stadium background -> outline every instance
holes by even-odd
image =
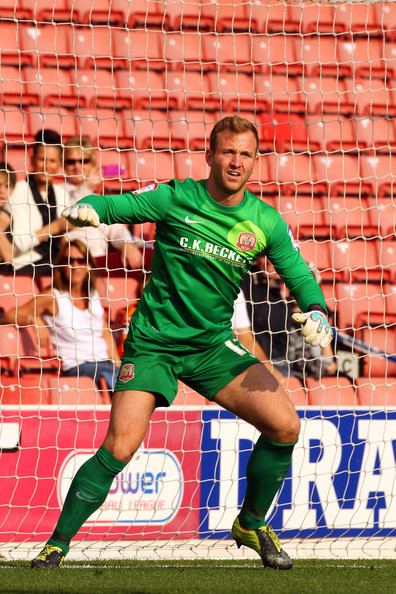
[[[299,555],[346,555],[392,556],[396,514],[394,510],[395,452],[396,297],[395,206],[393,196],[396,136],[396,4],[389,2],[202,2],[124,0],[76,2],[3,0],[0,11],[1,69],[0,141],[3,159],[12,164],[21,180],[29,169],[29,154],[35,133],[45,126],[59,130],[63,142],[76,134],[89,135],[99,149],[103,193],[123,191],[176,177],[205,177],[204,153],[211,127],[219,117],[236,112],[256,122],[260,136],[260,159],[249,189],[278,208],[291,227],[306,259],[315,262],[321,273],[323,290],[340,334],[335,352],[342,375],[303,382],[291,378],[287,386],[303,420],[303,432],[290,475],[273,511],[274,525],[284,538],[309,538]],[[105,510],[87,525],[76,548],[92,555],[137,554],[133,539],[144,538],[153,554],[209,554],[214,543],[218,554],[237,556],[228,539],[228,528],[242,497],[247,456],[255,436],[249,428],[181,386],[174,410],[157,412],[139,458],[124,486],[118,482]],[[82,457],[100,444],[108,415],[109,394],[97,391],[87,379],[60,378],[57,361],[37,343],[35,327],[21,329],[0,326],[2,477],[6,486],[0,496],[0,547],[14,557],[27,555],[30,540],[42,542],[50,532],[69,481]],[[134,277],[108,263],[102,270],[102,290],[112,314],[136,297]],[[40,291],[31,278],[0,277],[1,306],[6,309]],[[153,228],[147,224],[140,229],[143,239],[153,241]],[[162,509],[152,502],[162,487]],[[155,478],[163,472],[167,477],[160,488]]]

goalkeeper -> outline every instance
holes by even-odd
[[[277,569],[291,569],[292,562],[272,529],[265,520],[269,508],[288,471],[294,446],[299,436],[299,418],[288,396],[268,370],[233,337],[231,326],[233,304],[244,276],[260,253],[265,253],[294,296],[302,312],[296,315],[307,343],[324,347],[330,343],[332,335],[322,292],[301,255],[285,222],[275,210],[245,189],[258,157],[258,133],[252,122],[233,115],[220,120],[213,128],[206,157],[211,171],[207,180],[171,180],[168,184],[152,185],[133,193],[104,197],[91,194],[64,211],[64,217],[74,225],[127,224],[149,221],[158,223],[151,279],[131,320],[113,400],[108,432],[101,447],[75,474],[54,532],[42,551],[32,562],[33,567],[56,567],[62,564],[71,540],[91,514],[103,504],[114,478],[131,459],[143,440],[152,414],[157,406],[170,405],[176,396],[178,379],[255,427],[261,434],[254,448],[247,467],[247,490],[241,510],[231,529],[236,544],[253,548],[262,559],[263,565]]]

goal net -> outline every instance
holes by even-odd
[[[48,320],[38,316],[20,321],[17,313],[35,296],[45,294],[56,280],[63,229],[44,230],[58,218],[50,213],[83,189],[112,195],[175,178],[204,178],[208,173],[205,157],[210,131],[220,117],[237,113],[255,122],[260,135],[260,156],[248,189],[280,211],[323,289],[336,331],[333,353],[312,353],[296,347],[297,333],[288,316],[295,305],[266,261],[258,261],[243,287],[256,343],[263,348],[266,361],[274,361],[303,424],[288,476],[271,509],[268,519],[294,557],[394,557],[396,521],[395,481],[396,433],[396,263],[394,182],[396,155],[396,4],[392,2],[233,0],[135,0],[89,1],[3,0],[0,19],[0,142],[2,154],[0,173],[0,306],[4,315],[13,310],[15,318],[0,326],[1,451],[0,554],[8,559],[28,557],[51,535],[75,470],[102,444],[110,413],[110,390],[104,381],[70,375],[47,333]],[[143,558],[212,557],[236,559],[250,554],[238,551],[229,532],[244,497],[247,461],[258,434],[253,428],[181,384],[173,407],[157,409],[140,451],[113,484],[104,505],[85,524],[73,542],[70,558]],[[153,224],[125,227],[120,236],[103,235],[87,245],[95,246],[96,292],[113,337],[120,342],[149,274],[155,235]],[[40,246],[50,255],[44,275],[26,266],[44,256]],[[58,343],[72,331],[78,341],[82,335],[75,325],[58,333]],[[58,132],[60,140],[49,142],[43,128]],[[68,266],[76,266],[75,253],[65,251]],[[50,182],[57,202],[50,210]]]

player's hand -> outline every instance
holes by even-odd
[[[306,313],[294,313],[292,317],[294,321],[302,325],[301,332],[306,343],[312,346],[319,346],[323,348],[327,347],[330,343],[332,339],[332,330],[329,322],[325,314],[319,311],[314,310]]]
[[[62,215],[68,221],[75,226],[79,227],[90,226],[97,227],[100,225],[100,221],[99,216],[92,206],[85,204],[80,205],[76,204],[71,206],[64,209]]]

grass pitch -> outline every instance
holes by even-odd
[[[194,594],[322,594],[396,594],[396,561],[342,561],[312,560],[296,561],[292,571],[280,572],[263,568],[260,561],[236,561],[187,561],[156,562],[90,562],[86,564],[79,562],[68,562],[59,570],[32,570],[27,562],[0,562],[0,593],[5,594],[23,593],[58,594]]]

